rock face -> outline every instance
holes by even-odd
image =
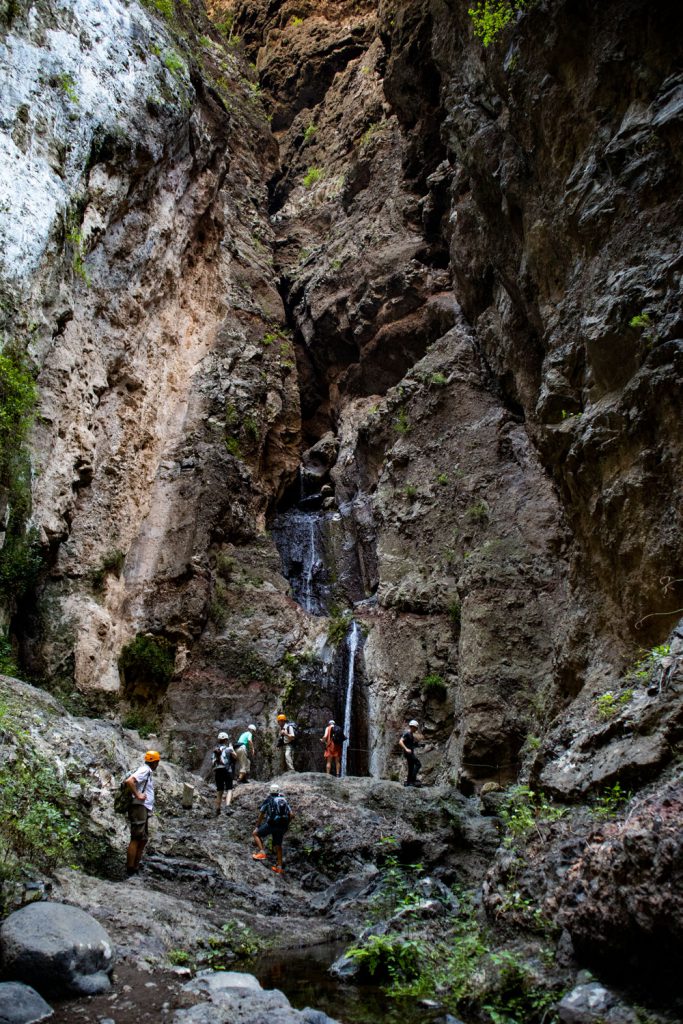
[[[110,986],[110,977],[114,964],[114,955],[111,940],[102,926],[91,916],[78,908],[54,903],[33,903],[11,914],[0,927],[0,952],[3,972],[9,977],[30,983],[46,996],[68,996],[91,995],[107,990]]]

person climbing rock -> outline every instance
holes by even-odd
[[[276,856],[277,863],[271,867],[276,874],[283,874],[283,852],[282,848],[284,835],[294,815],[284,795],[277,784],[273,783],[270,787],[269,795],[260,807],[255,829],[252,834],[258,848],[256,853],[252,854],[252,858],[259,861],[266,860],[267,856],[264,845],[264,841],[270,834],[272,849]]]
[[[225,795],[225,812],[233,814],[231,806],[235,766],[237,759],[236,753],[230,742],[228,734],[220,731],[217,738],[217,743],[212,752],[212,767],[214,772],[216,789],[216,803],[215,814],[219,817],[224,793]]]
[[[337,725],[334,720],[330,720],[320,741],[325,745],[324,753],[326,773],[331,775],[334,763],[334,773],[337,778],[341,777],[341,763],[343,742],[346,738],[341,726]]]
[[[278,745],[282,747],[284,751],[285,770],[295,771],[294,757],[295,747],[297,736],[295,723],[288,721],[286,715],[280,713],[277,717],[279,729]]]
[[[404,786],[418,787],[422,784],[416,780],[421,767],[421,763],[414,752],[417,745],[416,733],[419,727],[417,720],[412,720],[408,723],[408,727],[399,740],[399,747],[403,750],[407,765],[407,779]]]
[[[239,770],[239,783],[248,783],[248,777],[251,766],[251,759],[254,755],[254,750],[253,735],[256,730],[256,725],[250,723],[247,728],[240,736],[234,748],[237,759],[237,763]]]
[[[144,756],[144,763],[125,780],[132,793],[132,802],[128,814],[130,826],[130,840],[127,851],[126,872],[128,877],[138,875],[141,859],[149,837],[149,819],[153,812],[155,800],[154,776],[160,761],[160,753],[149,749]]]

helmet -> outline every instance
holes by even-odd
[[[270,785],[270,793],[273,794],[279,794],[280,792],[280,788],[278,784],[274,783]]]
[[[278,714],[277,717],[277,721],[286,721],[286,715],[282,714]]]
[[[229,738],[228,734],[223,731],[218,734],[218,740],[228,740]]]
[[[328,723],[328,725],[334,725],[335,723],[335,721],[333,720],[329,720]]]
[[[413,727],[417,728],[419,727],[419,723],[417,721],[413,719],[408,724],[409,727]]]
[[[249,724],[248,726],[248,730],[254,732],[252,731],[256,731],[257,727],[255,724]]]
[[[144,761],[147,763],[160,761],[160,755],[158,751],[150,750],[145,753],[144,757]]]

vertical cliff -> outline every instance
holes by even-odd
[[[338,672],[343,649],[334,622],[354,613],[364,627],[363,712],[356,744],[375,773],[396,772],[395,735],[408,714],[425,723],[427,776],[461,783],[515,778],[524,757],[575,700],[584,711],[675,624],[680,601],[679,289],[680,85],[673,73],[677,18],[632,2],[615,10],[558,2],[524,10],[484,49],[465,8],[439,3],[214,3],[210,19],[189,7],[76,4],[59,13],[39,3],[7,9],[3,37],[3,250],[4,338],[28,352],[37,373],[39,409],[32,433],[32,544],[42,557],[35,586],[8,606],[26,672],[162,727],[177,754],[193,759],[217,723],[268,717],[284,699],[314,732],[320,715],[343,711],[329,674]],[[297,503],[297,475],[322,491],[329,515],[325,553],[332,604],[328,616],[307,614],[291,597],[270,529],[276,513]],[[648,770],[655,771],[669,758],[663,746]],[[535,770],[557,755],[550,741]]]

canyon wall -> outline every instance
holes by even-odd
[[[303,723],[310,767],[324,720],[342,714],[340,620],[352,612],[363,627],[363,705],[353,739],[361,760],[377,775],[398,772],[397,732],[414,715],[423,726],[425,778],[462,786],[515,778],[526,754],[551,788],[569,798],[643,760],[628,742],[593,781],[561,775],[575,731],[564,722],[596,719],[596,700],[675,625],[681,606],[680,451],[680,82],[673,73],[680,18],[639,2],[594,5],[556,1],[523,12],[488,49],[475,39],[466,4],[238,0],[214,3],[209,20],[185,4],[165,20],[157,8],[80,2],[58,15],[41,2],[20,6],[3,29],[3,200],[0,205],[4,337],[26,346],[38,373],[40,404],[32,435],[32,514],[43,563],[34,591],[9,605],[25,672],[109,712],[134,713],[154,724],[175,756],[197,766],[216,729],[253,721],[267,732],[282,704]],[[276,512],[295,505],[299,464],[327,488],[335,607],[313,616],[293,600],[270,529]],[[649,707],[650,777],[668,762],[680,725]],[[119,659],[134,639],[150,639],[174,663],[167,673]],[[257,769],[269,767],[275,754],[262,738]]]

